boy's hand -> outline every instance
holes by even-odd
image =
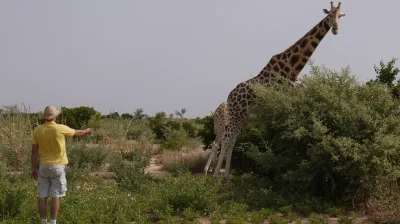
[[[38,173],[36,169],[34,169],[31,171],[32,177],[36,180],[38,180]]]

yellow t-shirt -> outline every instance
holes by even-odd
[[[45,124],[38,126],[33,132],[32,140],[32,144],[35,144],[39,145],[40,164],[49,165],[63,165],[68,164],[68,161],[66,153],[65,136],[74,136],[75,130],[68,127],[64,125],[58,124],[53,121],[51,122],[45,122]]]

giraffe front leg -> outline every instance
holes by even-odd
[[[229,145],[227,149],[227,155],[225,168],[224,175],[224,179],[226,182],[229,176],[230,172],[231,159],[234,146],[238,136],[238,134],[235,134],[232,139],[232,140]]]
[[[216,153],[218,146],[218,145],[215,141],[212,143],[212,147],[211,152],[205,167],[204,170],[205,175],[207,175],[209,168],[210,165],[212,161],[214,161],[216,157]]]
[[[216,183],[220,174],[220,170],[225,156],[225,153],[229,145],[229,143],[224,142],[221,146],[220,154],[218,158],[218,162],[216,167],[215,168],[213,177],[214,181],[214,183]]]

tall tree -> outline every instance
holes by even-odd
[[[162,112],[156,112],[155,116],[153,117],[158,120],[163,120],[167,118],[167,116],[165,112],[161,111]]]
[[[177,110],[176,109],[175,114],[176,116],[182,118],[183,116],[181,112]]]
[[[134,119],[138,119],[139,120],[144,118],[145,117],[147,116],[144,114],[144,110],[142,108],[138,108],[138,110],[137,108],[133,114]]]
[[[374,69],[377,75],[375,80],[371,80],[367,83],[371,83],[375,82],[380,83],[385,85],[388,90],[392,92],[393,96],[397,98],[400,98],[400,79],[397,79],[397,75],[400,71],[398,67],[394,67],[397,60],[397,58],[393,58],[393,59],[385,64],[382,59],[380,62],[380,67],[379,67],[375,65]]]
[[[186,109],[184,108],[182,109],[181,110],[182,117],[184,117],[185,112],[186,114]]]
[[[181,111],[177,110],[175,111],[175,115],[181,117],[179,118],[183,118],[185,113],[186,113],[186,109],[184,108],[180,110]]]
[[[81,107],[69,108],[63,106],[61,108],[63,112],[57,119],[61,120],[61,123],[63,123],[71,127],[71,128],[78,129],[88,126],[97,126],[94,128],[100,127],[101,123],[101,113],[97,111],[92,107],[80,106]]]
[[[121,117],[124,119],[133,119],[133,115],[132,115],[128,113],[125,113],[121,114]]]

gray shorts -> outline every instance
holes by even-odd
[[[67,187],[67,183],[65,173],[65,165],[40,165],[39,169],[38,188],[38,193],[40,198],[46,198],[50,196],[50,191],[52,196],[53,197],[62,197],[66,195]]]

